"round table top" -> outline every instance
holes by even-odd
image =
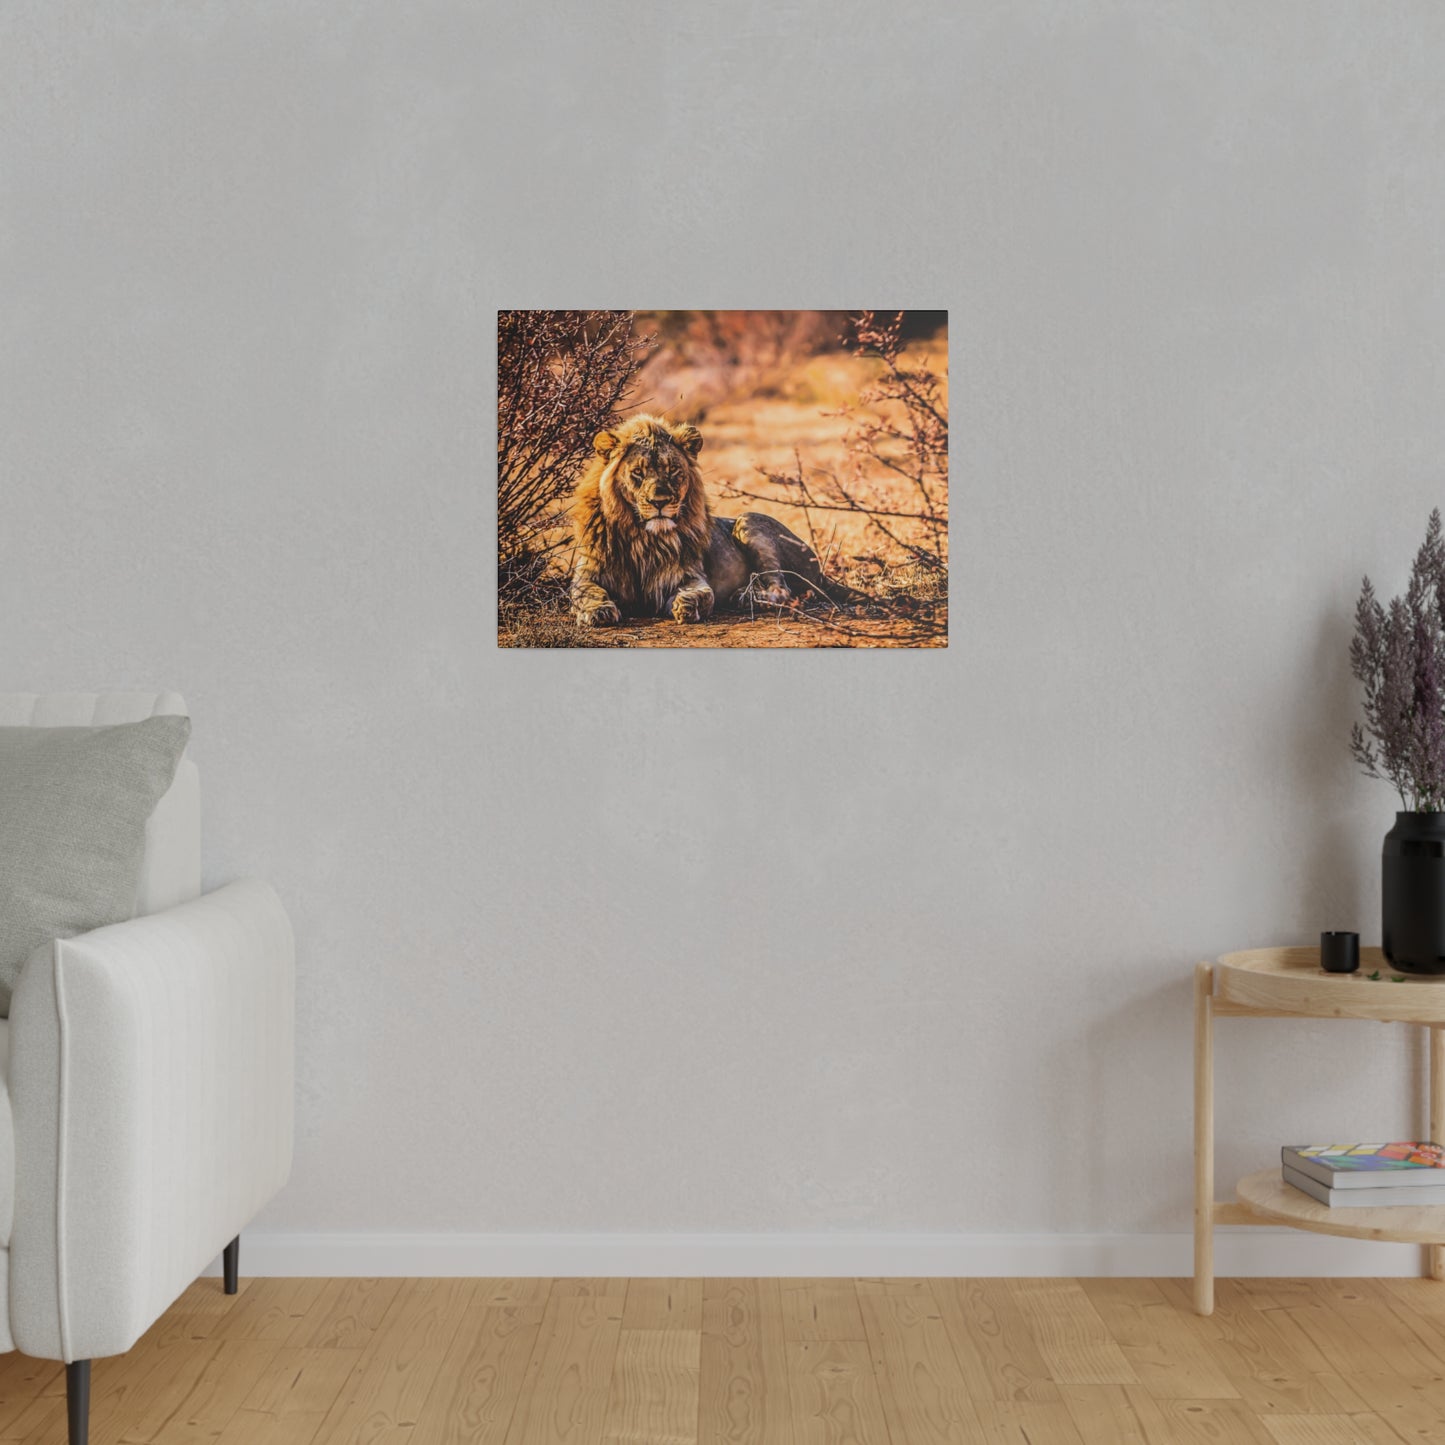
[[[1329,974],[1320,968],[1318,946],[1251,949],[1222,955],[1216,964],[1215,998],[1242,1008],[1307,1016],[1445,1024],[1445,975],[1433,977],[1402,975],[1394,972],[1379,947],[1360,947],[1361,967],[1355,974]]]

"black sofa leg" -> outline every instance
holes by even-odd
[[[82,1360],[66,1364],[66,1384],[69,1445],[88,1445],[88,1430],[91,1383],[91,1360]],[[238,1294],[239,1250],[239,1235],[224,1247],[223,1255],[224,1291],[228,1296]]]
[[[88,1445],[88,1429],[91,1377],[91,1361],[87,1359],[66,1364],[66,1378],[69,1445]]]

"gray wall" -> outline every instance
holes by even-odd
[[[1362,571],[1395,590],[1445,482],[1444,11],[1431,3],[805,3],[514,5],[10,0],[0,21],[0,618],[0,688],[173,685],[191,701],[205,789],[208,879],[269,875],[294,911],[300,943],[300,1117],[295,1182],[267,1215],[278,1228],[1172,1230],[1187,1224],[1189,967],[1197,957],[1349,925],[1377,937],[1377,851],[1395,804],[1349,765],[1348,615]],[[491,509],[494,310],[511,305],[832,306],[865,303],[950,307],[954,427],[953,630],[946,654],[510,654],[495,649]],[[1280,1141],[1411,1128],[1418,1048],[1372,1026],[1235,1025],[1223,1042],[1221,1177],[1267,1161]]]

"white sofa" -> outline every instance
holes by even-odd
[[[38,948],[25,963],[7,1020],[0,1020],[0,1068],[6,1100],[0,1110],[0,1283],[8,1297],[8,1314],[0,1320],[0,1348],[66,1362],[72,1445],[86,1441],[91,1358],[123,1353],[224,1249],[227,1289],[234,1292],[239,1234],[290,1173],[293,1128],[294,950],[289,920],[271,887],[257,879],[233,883],[201,897],[199,776],[188,756],[149,822],[135,919]],[[99,725],[186,711],[175,693],[49,694],[0,694],[0,726]]]

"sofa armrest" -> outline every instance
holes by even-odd
[[[294,946],[289,920],[271,887],[248,879],[177,907],[49,945],[28,959],[12,1002],[10,1084],[16,1147],[15,1215],[10,1247],[9,1311],[15,1343],[27,1355],[71,1361],[124,1352],[285,1182],[290,1166],[293,1128]]]

